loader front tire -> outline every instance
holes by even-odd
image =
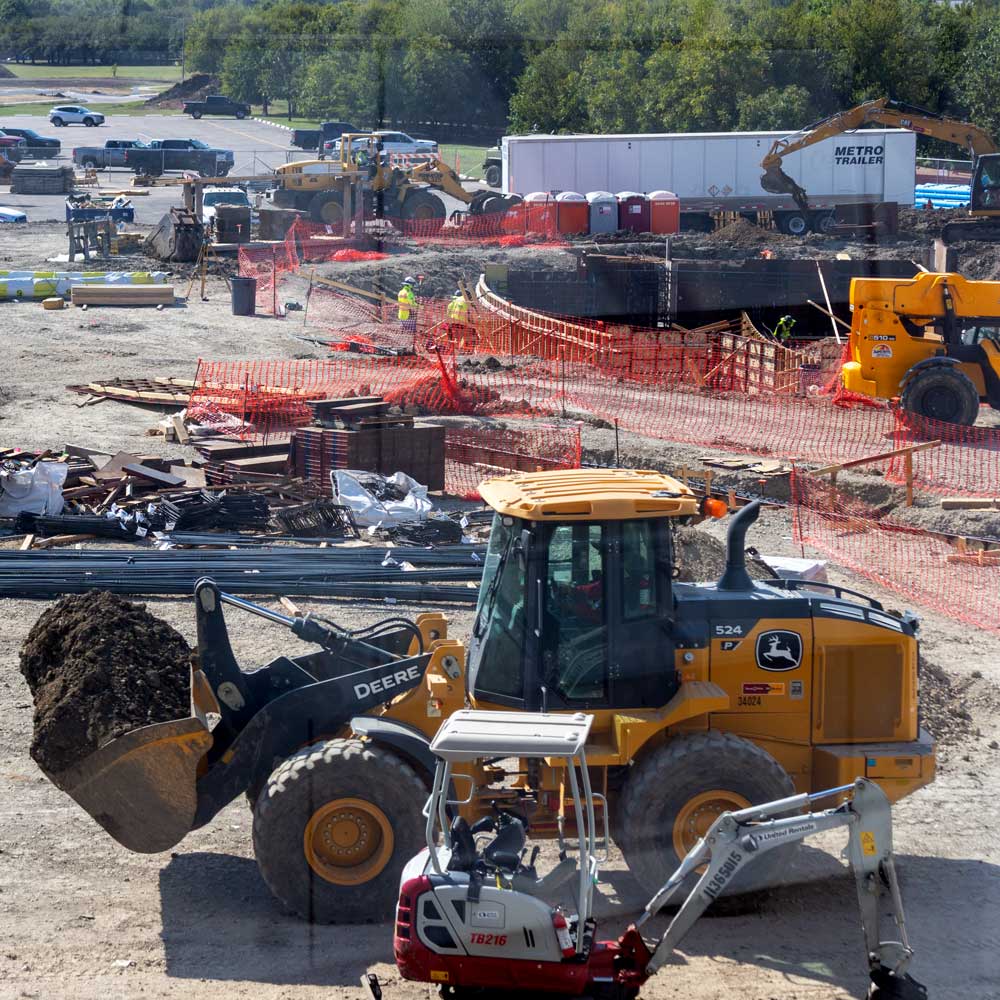
[[[672,738],[633,766],[624,786],[617,811],[618,831],[615,836],[630,870],[646,892],[653,893],[668,879],[685,855],[719,814],[795,794],[791,778],[769,753],[748,740],[726,733],[711,731]],[[727,889],[727,894],[738,895],[777,883],[775,877],[788,855],[778,848],[763,855],[745,868]],[[697,879],[693,877],[681,892],[689,892]],[[675,904],[683,901],[684,894],[674,897]]]
[[[339,739],[313,744],[283,761],[270,776],[254,805],[253,846],[261,875],[276,898],[288,908],[313,923],[365,923],[385,920],[394,914],[401,870],[423,845],[423,808],[429,791],[423,781],[403,759],[380,746],[353,739]]]

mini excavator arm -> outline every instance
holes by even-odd
[[[776,194],[789,194],[803,210],[808,208],[808,194],[782,170],[783,157],[815,144],[829,137],[851,131],[869,123],[904,129],[966,147],[974,157],[997,152],[998,146],[989,134],[978,126],[893,101],[887,98],[867,102],[824,119],[796,138],[791,136],[775,140],[761,164],[763,171],[760,184],[764,190]]]
[[[668,926],[646,965],[645,976],[654,975],[669,959],[673,951],[710,904],[718,897],[739,871],[764,852],[795,842],[824,830],[847,826],[849,838],[846,852],[855,877],[872,986],[869,997],[914,999],[926,997],[925,989],[905,973],[913,953],[907,938],[903,908],[892,856],[891,808],[888,799],[876,784],[860,778],[851,785],[811,794],[803,794],[721,815],[683,860],[677,870],[652,898],[636,926],[640,926],[667,904],[691,874],[704,866],[703,873]],[[808,806],[812,801],[849,791],[854,792],[851,800],[829,810],[781,816]],[[883,939],[880,934],[880,907],[883,903],[882,885],[888,888],[887,903],[900,940]]]

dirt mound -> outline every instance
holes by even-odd
[[[217,93],[220,86],[219,78],[209,74],[194,74],[186,80],[177,84],[144,102],[147,107],[180,108],[184,101],[191,100],[200,100],[210,94]]]
[[[994,716],[1000,708],[1000,690],[976,671],[967,676],[953,675],[921,655],[920,662],[920,685],[919,700],[922,726],[926,728],[940,745],[946,746],[967,744],[973,736],[979,735],[973,720],[973,709],[982,710],[983,714]]]
[[[968,220],[968,212],[964,209],[930,209],[900,208],[898,215],[898,225],[899,233],[914,237],[931,238],[939,237],[944,225],[953,221]]]
[[[136,727],[189,716],[189,667],[191,651],[182,636],[168,624],[148,613],[143,604],[134,604],[104,591],[65,597],[41,615],[30,632],[21,651],[21,669],[36,702],[31,756],[44,771],[56,773],[67,769],[113,739]]]
[[[770,246],[779,242],[789,242],[796,238],[771,230],[765,230],[745,219],[741,218],[714,231],[703,238],[703,242],[716,243],[723,243],[736,247],[761,247]]]
[[[726,548],[724,543],[706,532],[694,527],[680,527],[675,534],[675,560],[679,571],[677,579],[684,582],[713,582],[721,576],[725,568],[726,556]],[[773,579],[772,573],[748,555],[747,560],[747,569],[752,578],[758,580]]]

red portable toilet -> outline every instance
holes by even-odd
[[[650,212],[649,201],[645,195],[635,192],[622,191],[616,194],[619,210],[619,229],[641,233],[650,232]]]
[[[556,197],[556,229],[561,234],[586,234],[589,230],[589,207],[586,197],[576,192],[562,191]]]
[[[674,234],[680,231],[679,219],[680,211],[679,197],[674,193],[662,190],[651,192],[648,197],[650,209],[650,232],[657,234]]]
[[[524,196],[524,202],[526,206],[526,232],[547,234],[555,232],[555,202],[547,192],[532,192]]]

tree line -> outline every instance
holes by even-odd
[[[991,89],[1000,52],[1000,5],[994,0],[972,0],[954,5],[933,0],[338,0],[268,0],[218,3],[213,0],[0,0],[0,37],[6,50],[37,51],[46,59],[72,58],[67,47],[112,62],[104,53],[150,44],[167,59],[184,57],[187,70],[218,74],[229,96],[259,104],[286,101],[289,115],[352,120],[361,125],[395,121],[480,124],[515,131],[589,132],[712,131],[795,128],[870,98],[885,96],[974,121],[1000,134],[1000,110]]]

